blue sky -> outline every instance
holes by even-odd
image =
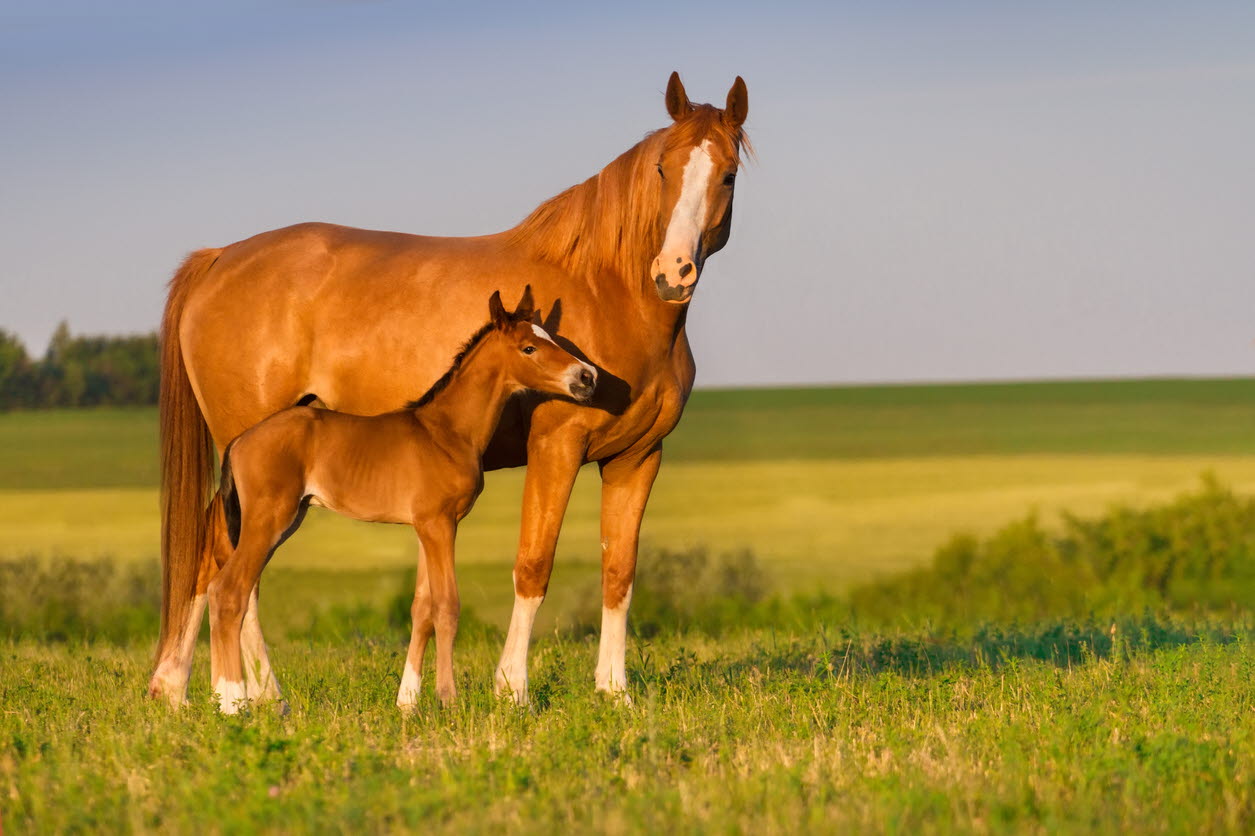
[[[522,4],[334,2],[159,4],[38,3],[0,4],[0,327],[17,332],[37,354],[62,317],[78,332],[148,331],[157,323],[166,279],[184,253],[307,219],[433,234],[476,234],[511,227],[542,199],[588,176],[667,118],[661,100],[668,73],[678,68],[693,100],[721,103],[735,74],[746,78],[757,161],[739,178],[732,240],[707,266],[690,318],[700,385],[1185,374],[1249,374],[1255,361],[1255,3],[1075,4],[918,3]]]

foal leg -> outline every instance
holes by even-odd
[[[246,679],[246,693],[249,699],[257,701],[277,701],[281,712],[286,712],[286,704],[282,699],[282,693],[273,673],[258,615],[258,600],[259,590],[255,587],[250,594],[242,625],[240,642]],[[208,548],[212,550],[212,561],[215,568],[224,566],[233,551],[228,534],[220,496],[216,495],[209,511]],[[199,591],[203,593],[206,587],[200,587]],[[205,600],[201,597],[201,609]]]
[[[596,690],[621,694],[627,702],[625,661],[627,616],[631,600],[637,557],[640,527],[647,501],[661,462],[661,446],[657,446],[642,459],[611,459],[601,464],[602,488],[601,524],[602,538],[602,623],[595,680]]]
[[[240,641],[242,658],[246,679],[246,692],[249,699],[255,702],[274,702],[280,714],[287,714],[288,707],[272,669],[258,615],[259,583],[252,588],[242,624]]]
[[[544,439],[529,445],[529,459],[525,479],[521,536],[513,574],[515,601],[504,647],[495,675],[496,694],[510,693],[516,704],[523,705],[528,702],[528,651],[536,613],[546,593],[563,516],[584,454],[582,443],[571,440]]]
[[[427,574],[426,557],[420,540],[417,568],[415,593],[411,608],[412,630],[405,666],[397,699],[397,705],[404,710],[412,708],[416,704],[421,685],[422,669],[427,644],[434,631],[431,588]]]
[[[238,545],[209,586],[209,600],[211,639],[211,676],[221,712],[227,714],[237,713],[239,702],[248,698],[241,647],[241,636],[250,599],[257,585],[259,577],[275,548],[300,521],[300,503],[285,503],[277,508],[273,506],[260,513],[245,511]],[[255,507],[264,503],[254,500]]]
[[[442,704],[448,706],[454,701],[456,694],[453,666],[453,648],[460,612],[460,604],[454,571],[454,542],[457,524],[450,518],[438,518],[416,524],[424,555],[430,592],[436,641],[436,692]]]

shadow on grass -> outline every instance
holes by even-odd
[[[1098,621],[1070,619],[1051,620],[1022,625],[984,625],[971,632],[864,633],[818,628],[808,633],[770,633],[764,642],[762,629],[754,632],[747,647],[709,661],[698,661],[697,655],[681,650],[667,663],[656,657],[650,644],[638,644],[636,664],[628,665],[639,686],[666,688],[669,684],[697,678],[733,682],[785,672],[818,681],[891,672],[905,676],[930,676],[944,671],[996,669],[1023,661],[1043,662],[1063,668],[1103,659],[1125,659],[1164,649],[1203,643],[1227,644],[1252,638],[1255,628],[1247,619],[1225,622],[1217,619],[1194,621],[1147,612],[1140,616]],[[736,635],[728,636],[730,646],[736,646]]]

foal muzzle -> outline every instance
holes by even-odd
[[[568,385],[572,398],[581,403],[586,403],[591,399],[595,389],[597,374],[596,369],[587,364],[582,363],[570,370]]]

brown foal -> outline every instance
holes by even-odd
[[[514,313],[505,312],[498,291],[489,300],[491,319],[465,345],[448,372],[420,399],[397,411],[365,417],[306,406],[287,408],[245,431],[225,448],[219,491],[233,550],[210,584],[212,680],[221,712],[234,713],[246,697],[245,672],[241,654],[241,631],[250,596],[274,550],[298,528],[309,504],[325,507],[358,520],[413,524],[420,543],[419,574],[412,611],[413,631],[397,705],[407,707],[415,704],[426,645],[434,630],[436,638],[436,693],[445,705],[455,698],[452,652],[459,614],[459,598],[454,575],[454,543],[457,524],[470,510],[483,487],[482,457],[511,395],[528,389],[585,403],[593,396],[596,371],[558,346],[540,326],[534,324],[530,286]]]

